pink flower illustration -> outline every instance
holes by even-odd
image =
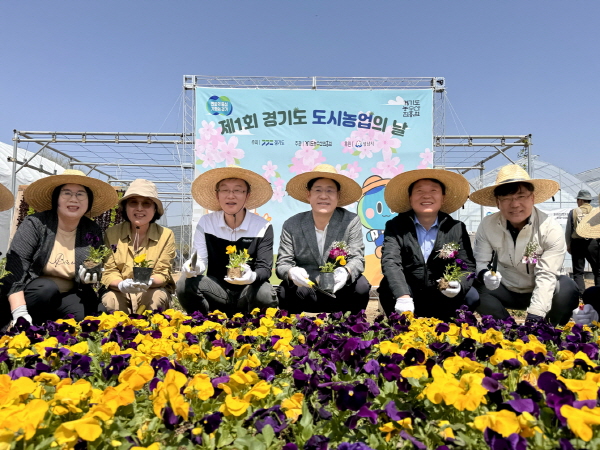
[[[401,145],[401,141],[398,139],[393,137],[391,130],[384,132],[377,132],[375,135],[375,147],[379,150],[381,150],[385,161],[391,157],[392,153],[391,149],[398,149]]]
[[[309,166],[304,164],[303,163],[301,158],[292,157],[292,164],[289,168],[290,172],[298,174],[310,171],[314,167],[313,165]]]
[[[218,148],[219,143],[224,142],[225,142],[225,137],[222,133],[221,135],[222,129],[222,127],[219,127],[214,130],[216,130],[216,134],[212,135],[210,139],[210,141],[212,144],[214,148]]]
[[[310,165],[314,159],[318,157],[318,151],[314,150],[314,146],[302,144],[300,149],[295,152],[295,157],[301,159],[304,165]]]
[[[424,152],[419,155],[422,159],[418,166],[417,165],[417,169],[423,169],[431,167],[433,164],[433,152],[428,148],[426,148]]]
[[[211,140],[212,136],[216,135],[218,133],[216,129],[215,128],[216,123],[212,121],[210,122],[203,120],[202,123],[202,128],[199,129],[199,133],[202,139],[206,140],[207,141]],[[220,130],[219,133],[220,135]]]
[[[203,161],[202,166],[205,168],[209,167],[214,168],[216,164],[222,162],[224,158],[222,157],[220,151],[217,149],[213,149],[209,145],[206,152],[201,156],[198,157]]]
[[[359,172],[363,171],[362,170],[362,169],[359,165],[358,161],[354,161],[356,162],[350,163],[347,165],[346,169],[341,169],[342,164],[341,166],[340,164],[336,165],[336,170],[341,174],[349,177],[350,178],[355,179],[359,176]]]
[[[400,164],[400,157],[395,157],[393,158],[384,160],[377,163],[375,168],[371,168],[371,172],[384,178],[391,178],[400,173],[404,172],[404,165]]]
[[[271,199],[272,201],[276,201],[281,203],[283,198],[286,194],[284,190],[283,189],[278,187],[278,188],[274,190],[273,195]]]
[[[236,148],[238,143],[238,139],[236,136],[232,136],[227,143],[221,142],[218,147],[221,152],[222,159],[225,159],[227,165],[232,165],[236,163],[235,159],[239,160],[244,158],[245,153],[242,149]]]
[[[270,181],[271,176],[274,176],[278,166],[272,164],[272,161],[268,161],[267,164],[262,166],[262,169],[266,171],[262,175],[266,180]]]
[[[278,188],[282,188],[285,184],[285,180],[284,180],[281,178],[276,178],[274,182],[274,185]]]

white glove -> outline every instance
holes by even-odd
[[[26,320],[31,324],[32,323],[32,319],[29,313],[28,314],[27,306],[25,305],[21,305],[11,311],[13,319],[13,323],[17,323],[16,322],[19,317],[23,317]]]
[[[304,268],[298,267],[297,266],[290,269],[289,268],[288,275],[290,279],[296,286],[301,287],[310,287],[308,274]]]
[[[334,273],[334,280],[335,284],[333,289],[333,293],[334,293],[341,289],[346,283],[348,279],[349,275],[348,271],[341,267],[339,267],[334,270],[333,275]]]
[[[93,273],[93,274],[88,273],[86,268],[82,265],[80,265],[79,268],[79,278],[82,283],[87,284],[94,284],[98,282],[98,278],[97,273]],[[104,271],[103,267],[101,271]]]
[[[238,278],[231,278],[225,277],[224,280],[232,284],[241,285],[247,285],[253,283],[256,279],[256,272],[252,271],[249,265],[243,263],[241,267],[242,271],[242,276]]]
[[[398,298],[396,301],[395,307],[395,311],[400,314],[404,312],[409,311],[414,313],[414,303],[412,298],[408,297],[409,298]]]
[[[145,292],[152,286],[153,282],[152,278],[150,278],[148,284],[144,283],[138,282],[139,288],[141,292]]]
[[[488,290],[493,290],[497,289],[500,285],[502,278],[501,273],[497,271],[496,270],[495,275],[492,275],[490,271],[486,271],[483,276],[483,279],[485,286]]]
[[[200,275],[204,272],[206,268],[205,268],[203,263],[198,257],[195,267],[191,268],[191,259],[187,260],[183,265],[181,269],[181,274],[187,278],[196,277]]]
[[[448,281],[449,286],[448,288],[441,290],[442,294],[450,298],[454,298],[460,292],[461,288],[461,287],[458,281],[450,281],[449,283]]]
[[[118,285],[118,289],[125,294],[145,292],[148,287],[144,284],[139,282],[135,282],[134,280],[129,278],[121,281]],[[145,285],[145,289],[141,287]]]
[[[594,321],[599,321],[599,315],[597,311],[589,304],[585,304],[582,309],[578,307],[574,309],[572,317],[576,324],[587,325],[591,324]]]

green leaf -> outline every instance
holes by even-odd
[[[281,174],[280,176],[279,172],[275,171],[275,177],[277,178],[281,178]]]
[[[200,159],[196,159],[196,165],[204,164],[203,163],[204,161]]]
[[[343,170],[347,169],[348,165],[348,163],[344,164],[341,166],[342,171]]]
[[[393,153],[397,153],[397,150],[395,148],[391,148],[391,152]]]
[[[234,161],[236,165],[240,165],[240,160],[236,158],[234,158]]]
[[[315,151],[317,149],[320,148],[320,145],[316,145],[314,148]]]
[[[266,446],[269,447],[273,441],[275,437],[275,433],[273,429],[270,425],[269,426],[268,424],[263,427],[262,434],[265,440]]]
[[[360,154],[360,152],[358,151],[356,151],[351,154],[354,156],[359,156]]]

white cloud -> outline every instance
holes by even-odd
[[[403,98],[399,96],[397,96],[395,100],[388,100],[387,105],[391,105],[398,106],[405,105],[405,102]]]
[[[232,134],[237,135],[253,135],[248,129],[245,129],[241,130],[237,130]]]

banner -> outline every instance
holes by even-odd
[[[384,202],[384,189],[388,181],[396,175],[408,170],[433,167],[433,91],[429,89],[418,90],[283,90],[204,88],[197,87],[196,92],[196,134],[195,138],[196,176],[210,168],[237,165],[259,173],[271,183],[274,193],[272,200],[254,212],[272,221],[275,237],[274,253],[277,253],[280,232],[284,221],[295,214],[308,210],[310,206],[287,196],[285,189],[286,183],[295,175],[309,171],[319,164],[331,164],[341,173],[351,177],[363,187],[363,196],[357,204],[350,205],[346,208],[360,215],[364,230],[366,261],[366,275],[372,285],[378,285],[381,277],[380,257],[385,223],[394,216]],[[207,212],[195,204],[194,225]]]

